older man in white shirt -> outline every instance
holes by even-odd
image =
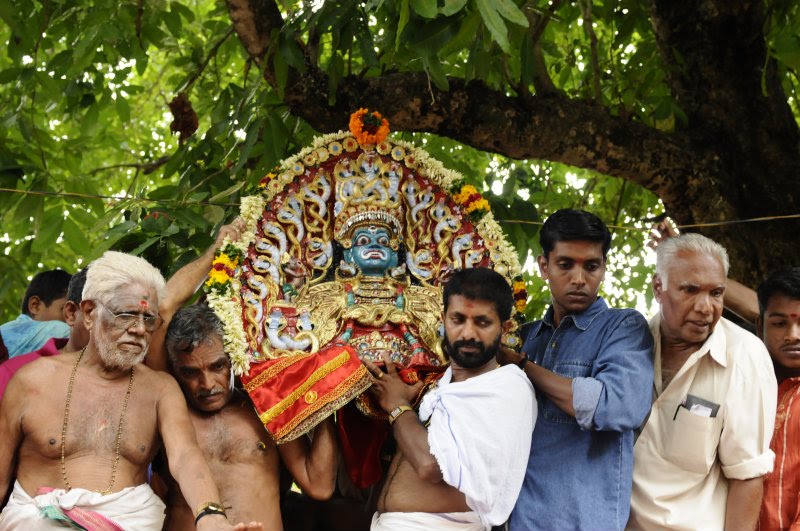
[[[660,306],[660,313],[650,322],[655,341],[654,401],[650,415],[634,447],[634,466],[631,514],[627,529],[720,530],[754,530],[757,521],[762,493],[762,477],[773,469],[774,454],[769,447],[776,407],[777,385],[769,356],[762,342],[756,337],[721,317],[728,265],[727,253],[722,246],[698,234],[685,234],[659,244],[657,268],[652,287]]]

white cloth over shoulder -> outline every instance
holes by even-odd
[[[537,414],[536,401],[532,385],[525,374],[516,366],[508,365],[460,382],[452,382],[452,369],[448,368],[436,386],[426,394],[420,406],[419,417],[424,422],[429,419],[428,440],[432,455],[436,458],[445,482],[465,494],[467,505],[478,514],[484,526],[489,527],[503,524],[508,518],[518,497],[524,478],[530,451],[531,437]]]
[[[486,527],[481,523],[480,519],[475,512],[432,513],[414,512],[389,512],[385,513],[374,513],[369,531],[485,531]]]
[[[32,497],[22,488],[19,482],[15,482],[14,488],[7,505],[0,515],[0,531],[29,531],[64,530],[65,526],[57,521],[46,518],[42,515],[40,508],[51,506],[56,506],[66,511],[76,507],[99,513],[129,531],[161,531],[165,515],[165,505],[147,484],[126,488],[120,491],[106,495],[78,488],[74,488],[67,492],[63,489],[57,489],[45,494]]]

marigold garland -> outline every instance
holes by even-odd
[[[523,313],[527,305],[527,301],[528,295],[526,285],[524,281],[521,277],[515,277],[513,284],[513,292],[514,306],[518,313]]]
[[[381,114],[375,111],[371,112],[365,108],[361,108],[350,116],[349,128],[358,143],[362,146],[380,144],[385,140],[389,133],[389,124],[387,120],[383,118]]]
[[[217,251],[205,284],[207,289],[221,294],[227,292],[229,284],[233,280],[242,257],[241,251],[231,244],[227,244],[222,249]]]
[[[464,208],[465,213],[468,214],[473,221],[477,221],[490,211],[490,206],[487,200],[483,198],[476,188],[472,185],[466,184],[459,188],[457,184],[453,189],[453,198],[456,203]]]

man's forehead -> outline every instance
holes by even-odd
[[[482,316],[491,317],[497,319],[499,316],[495,303],[491,301],[480,299],[476,299],[468,298],[462,295],[452,295],[449,301],[447,314],[463,315],[467,313],[474,316]]]
[[[677,285],[682,288],[710,289],[724,289],[727,284],[723,281],[720,282],[719,279],[678,279]]]
[[[787,316],[793,318],[800,317],[800,299],[793,298],[782,293],[777,293],[768,298],[765,314],[768,316]]]
[[[158,310],[158,298],[155,290],[142,286],[133,285],[131,286],[126,286],[116,291],[113,298],[114,305],[121,309],[128,311],[132,311],[150,313],[156,313]]]
[[[213,364],[222,361],[227,361],[228,357],[226,353],[222,349],[216,350],[209,350],[199,351],[197,348],[189,353],[179,357],[178,366],[190,366],[202,363],[209,364]]]
[[[563,240],[556,242],[550,254],[550,259],[591,260],[596,260],[603,261],[603,243],[586,240]]]

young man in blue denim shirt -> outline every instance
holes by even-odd
[[[543,320],[531,323],[520,355],[503,350],[500,363],[518,363],[536,388],[539,414],[533,433],[531,450],[525,480],[510,521],[510,531],[622,530],[625,526],[630,508],[634,433],[648,414],[653,389],[652,338],[645,318],[633,309],[610,309],[597,293],[604,275],[610,239],[609,230],[598,217],[585,211],[564,209],[556,212],[546,220],[539,235],[543,253],[537,260],[541,275],[549,284],[553,301]]]

